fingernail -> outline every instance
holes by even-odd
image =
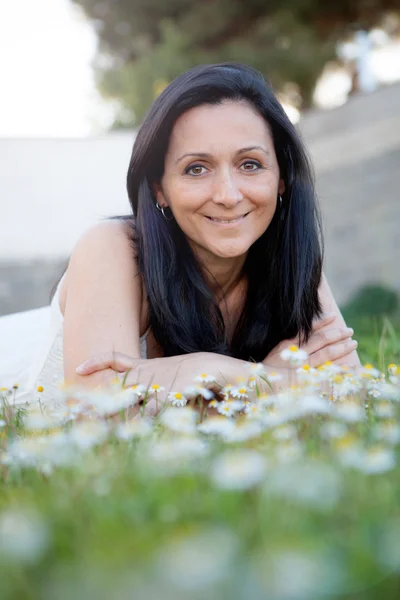
[[[84,363],[80,365],[76,368],[76,373],[79,374],[83,374],[85,371],[85,363]]]

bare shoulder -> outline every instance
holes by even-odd
[[[100,258],[105,270],[110,263],[118,263],[118,268],[123,271],[133,274],[133,272],[138,271],[135,257],[136,251],[132,237],[130,223],[120,219],[109,219],[97,222],[86,229],[78,239],[72,251],[67,269],[60,287],[60,308],[64,316],[68,290],[68,284],[73,264],[76,269],[77,262],[82,270],[94,271],[94,265],[98,263]],[[137,282],[140,286],[142,297],[142,278],[138,275]],[[97,258],[92,264],[88,259],[90,256]]]
[[[129,230],[129,224],[121,220],[104,220],[91,226],[81,235],[72,251],[66,275],[64,326],[64,375],[72,377],[75,367],[89,356],[112,350],[134,357],[140,358],[140,345],[139,341],[142,325],[142,280],[135,257],[135,250]]]

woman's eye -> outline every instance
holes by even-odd
[[[257,169],[262,167],[261,166],[257,161],[247,161],[241,166],[248,165],[258,168]],[[250,169],[246,168],[243,170],[251,171],[255,171],[256,169]]]
[[[197,164],[199,165],[193,165],[186,168],[184,172],[186,174],[195,175],[193,176],[198,176],[204,174],[199,170],[204,169],[206,168],[201,165]],[[261,164],[256,161],[246,161],[240,166],[249,165],[256,168],[246,168],[243,170],[250,171],[254,171],[260,168],[261,168]],[[197,169],[197,172],[193,171]]]
[[[198,175],[203,174],[198,172],[196,173],[191,173],[189,172],[195,169],[201,169],[205,168],[201,165],[193,165],[184,170],[185,174],[189,174]]]

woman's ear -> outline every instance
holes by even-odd
[[[152,186],[152,190],[157,203],[161,207],[165,207],[165,209],[168,205],[165,200],[163,192],[160,184],[158,183],[153,183]]]
[[[281,197],[284,193],[286,188],[285,186],[285,183],[283,179],[280,179],[278,188],[278,192]]]

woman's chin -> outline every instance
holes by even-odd
[[[233,247],[227,247],[209,248],[209,250],[214,256],[218,256],[219,258],[224,259],[222,258],[229,259],[240,258],[248,252],[249,248],[247,245],[240,245]]]

